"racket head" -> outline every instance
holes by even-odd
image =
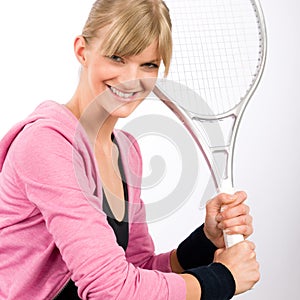
[[[219,192],[233,193],[233,155],[236,136],[242,115],[262,76],[266,58],[266,31],[263,14],[258,0],[197,0],[175,1],[170,0],[168,3],[173,21],[174,52],[168,79],[159,80],[154,91],[157,96],[181,119],[203,153],[211,172],[214,183]],[[228,236],[224,233],[225,245],[229,247],[243,240],[243,235],[234,235]],[[221,122],[229,119],[230,126],[226,133],[221,129],[221,139],[214,143],[212,137],[220,132],[215,128],[221,128]],[[208,132],[211,127],[211,123],[215,125],[214,132]],[[195,125],[200,122],[200,126]]]
[[[233,155],[236,136],[242,115],[261,78],[265,66],[267,47],[266,29],[263,12],[258,0],[188,0],[184,1],[170,0],[167,4],[170,9],[171,17],[173,21],[173,33],[174,51],[169,74],[167,78],[162,77],[157,81],[154,92],[182,121],[203,153],[212,175],[216,188],[221,191],[225,185],[227,190],[233,187]],[[227,124],[224,132],[223,127],[226,119]]]
[[[266,29],[263,13],[259,2],[254,0],[243,1],[237,0],[189,0],[185,1],[167,1],[173,23],[173,57],[168,77],[159,79],[157,85],[159,89],[178,105],[194,115],[209,119],[217,116],[221,118],[232,113],[236,114],[245,108],[260,80],[265,65],[267,44]],[[178,86],[173,89],[170,80],[178,83],[182,86],[181,90]],[[187,88],[195,93],[186,95]]]

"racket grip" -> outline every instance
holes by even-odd
[[[228,248],[240,242],[244,241],[244,236],[241,234],[234,234],[230,235],[226,233],[223,231],[224,240],[226,248]],[[223,186],[220,190],[221,193],[234,194],[234,188],[230,186]],[[222,207],[221,210],[222,212]]]
[[[224,239],[226,248],[228,248],[244,240],[244,236],[240,234],[237,234],[229,235],[224,232],[223,233]]]

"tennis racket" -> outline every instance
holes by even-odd
[[[154,90],[156,96],[173,111],[186,127],[203,154],[211,172],[213,181],[218,192],[234,194],[233,173],[233,160],[236,137],[241,119],[247,105],[258,85],[264,69],[267,45],[266,30],[263,13],[259,0],[166,0],[173,22],[173,56],[168,77],[158,80]],[[229,247],[243,240],[243,235],[228,235],[224,233],[225,245]]]

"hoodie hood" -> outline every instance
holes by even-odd
[[[46,121],[52,119],[54,115],[56,119],[59,119],[59,115],[63,114],[65,117],[65,114],[69,114],[73,119],[77,121],[77,120],[64,106],[53,101],[45,101],[38,106],[28,117],[14,125],[4,136],[0,142],[0,173],[2,170],[3,164],[6,158],[9,149],[11,145],[15,139],[22,131],[27,125],[34,123],[38,121]]]

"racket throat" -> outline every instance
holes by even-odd
[[[196,117],[193,118],[199,130],[203,136],[207,144],[210,148],[215,149],[225,147],[230,147],[232,141],[233,131],[234,126],[236,121],[236,116],[232,114],[232,115],[220,118],[212,119],[208,119]]]
[[[232,180],[228,178],[221,180],[220,187],[218,189],[218,193],[234,194],[235,193],[235,189],[234,189]]]
[[[226,117],[212,120],[213,119],[205,120],[207,119],[194,118],[194,124],[196,124],[199,133],[205,141],[205,143],[208,147],[210,151],[204,151],[207,153],[204,155],[211,155],[211,157],[208,157],[210,168],[214,178],[216,189],[221,192],[223,188],[227,190],[231,191],[233,186],[233,181],[232,177],[233,173],[233,149],[235,138],[235,134],[234,129],[236,121],[236,115],[231,115]]]
[[[228,148],[225,148],[221,149],[211,149],[212,156],[211,171],[212,173],[216,174],[215,183],[216,187],[219,192],[227,193],[227,191],[232,191],[233,189],[232,162],[232,156]]]

